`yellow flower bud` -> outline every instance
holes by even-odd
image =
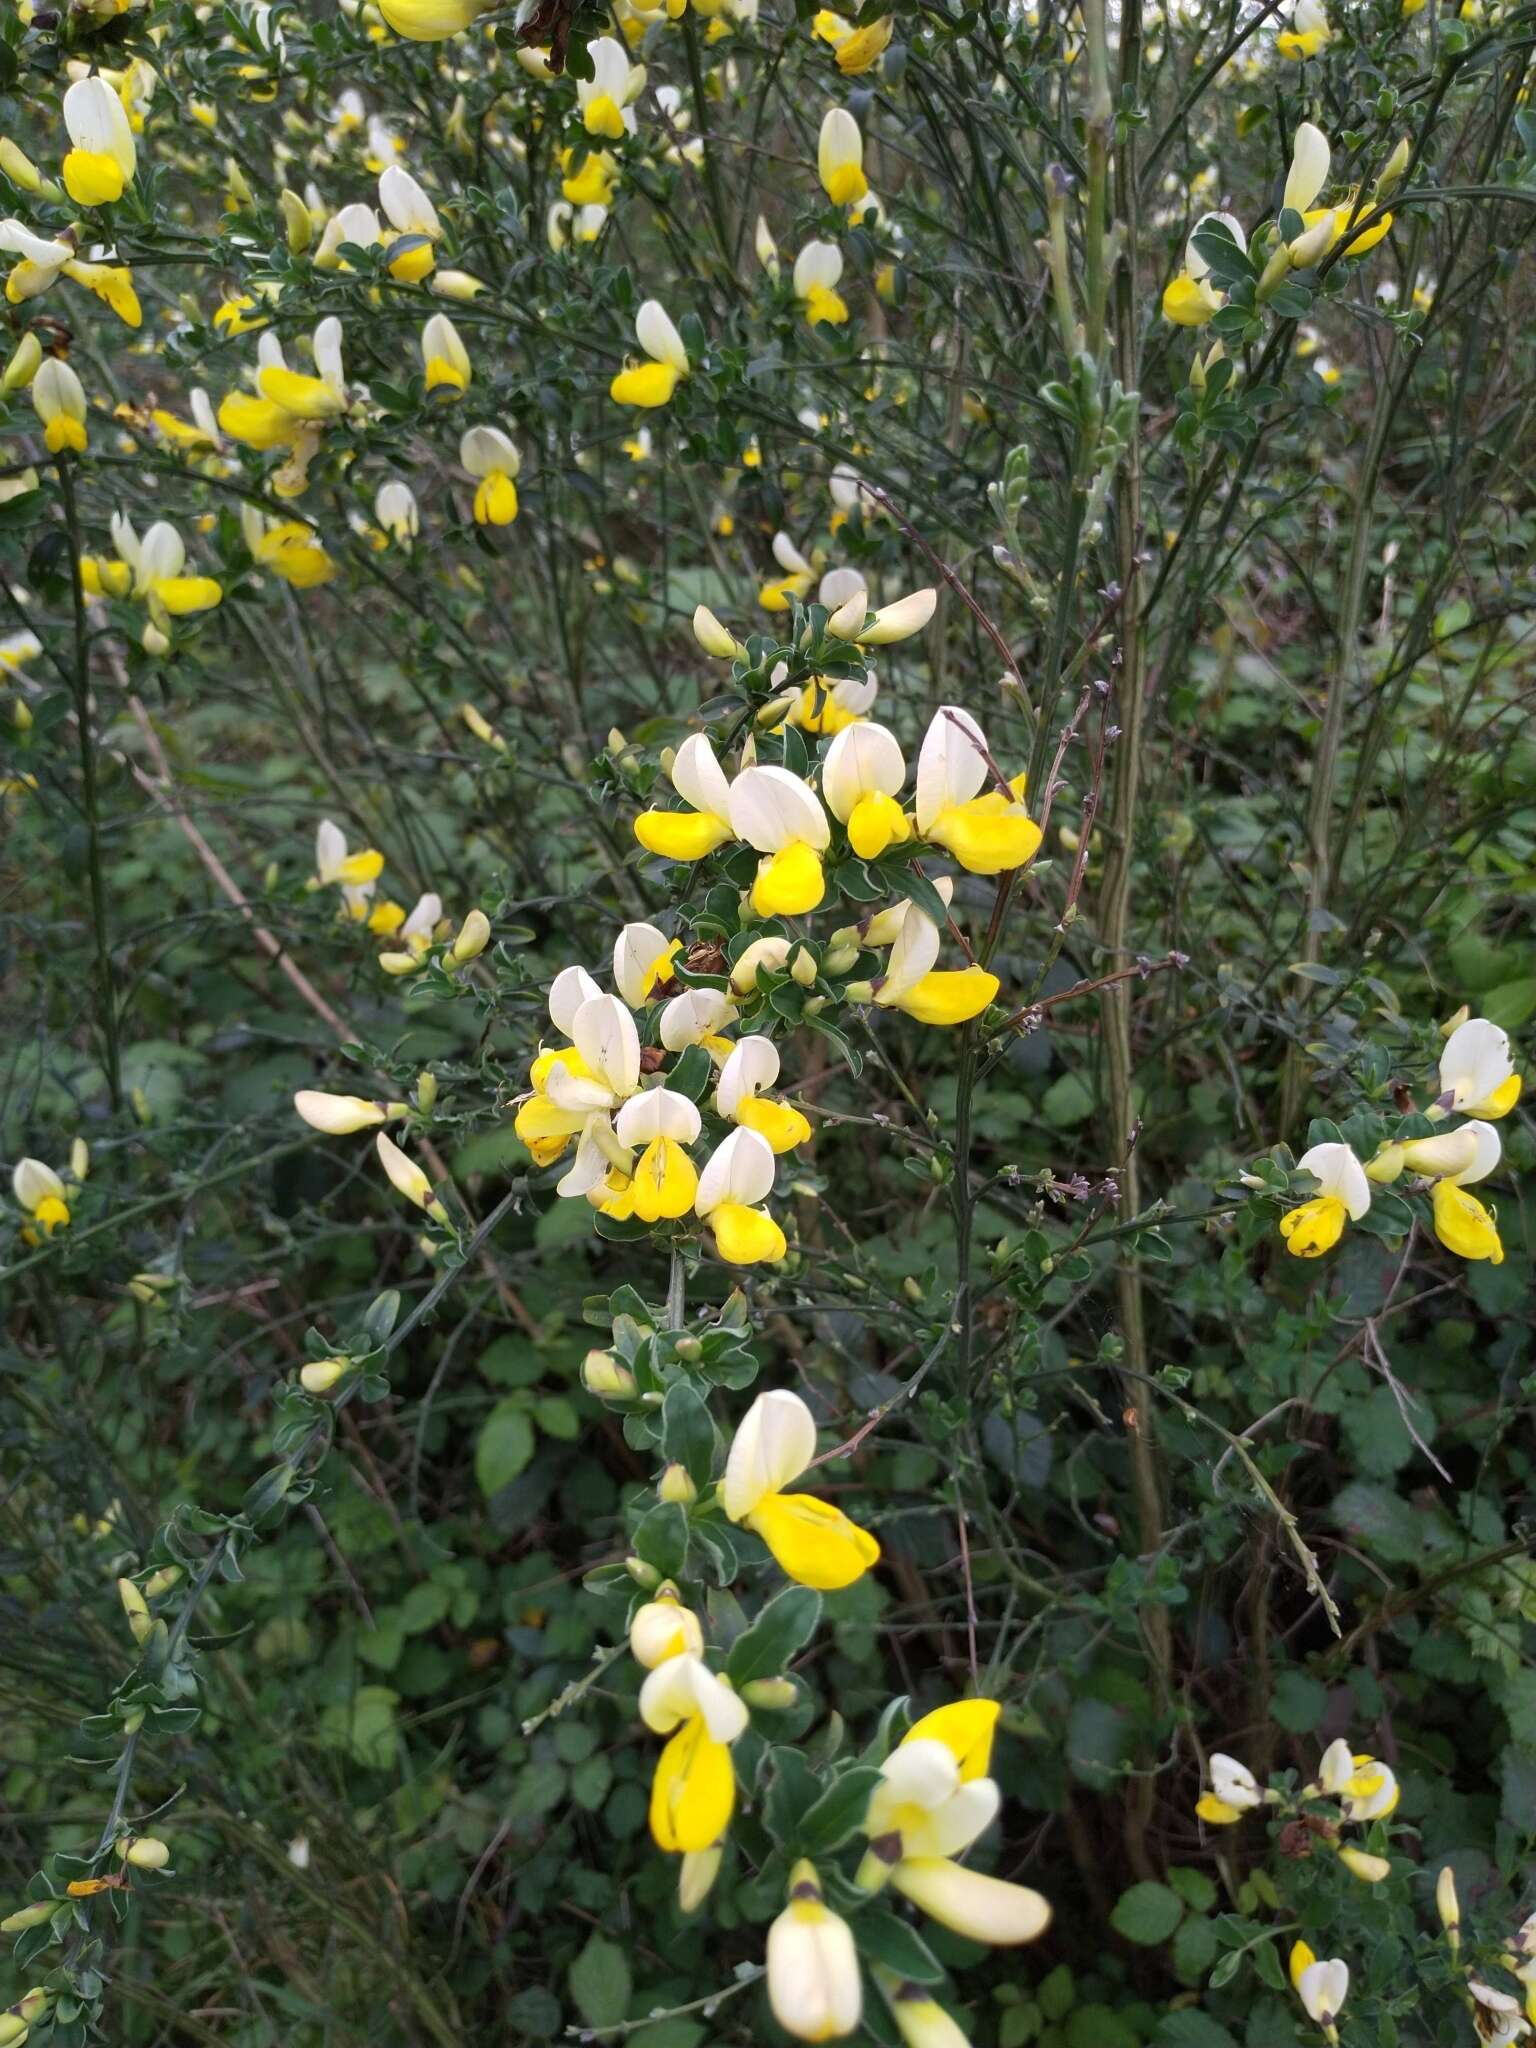
[[[685,1468],[675,1461],[665,1466],[657,1485],[658,1498],[665,1503],[690,1506],[697,1500],[698,1490]]]
[[[8,396],[30,384],[43,360],[41,345],[35,332],[29,330],[23,337],[0,376],[0,392]]]
[[[121,1578],[116,1582],[120,1599],[131,1632],[136,1643],[143,1644],[152,1631],[153,1622],[143,1595],[133,1581],[127,1578]]]
[[[632,1579],[645,1590],[655,1590],[661,1583],[660,1574],[656,1569],[637,1556],[631,1555],[624,1560],[626,1570]]]
[[[43,192],[45,182],[41,173],[16,143],[8,138],[0,138],[0,170],[17,187],[35,196]]]
[[[705,652],[719,659],[733,659],[743,652],[742,646],[708,607],[700,603],[696,608],[692,622],[695,638]]]
[[[343,1357],[334,1357],[319,1361],[313,1361],[303,1366],[300,1372],[300,1382],[306,1392],[316,1396],[325,1394],[345,1376],[351,1368],[351,1361]]]
[[[308,208],[300,196],[287,187],[279,194],[279,205],[284,219],[288,250],[295,256],[303,254],[310,246],[314,231],[314,224]]]
[[[784,1711],[793,1706],[800,1695],[794,1680],[786,1676],[749,1680],[741,1689],[741,1695],[748,1705],[759,1710]]]
[[[397,978],[410,976],[419,972],[425,963],[420,956],[408,951],[389,951],[378,955],[378,964],[385,973]]]
[[[58,1901],[46,1900],[21,1908],[0,1920],[0,1933],[13,1934],[41,1924],[50,1918],[58,1906]]]
[[[159,1837],[123,1837],[117,1844],[118,1855],[133,1867],[146,1870],[160,1870],[169,1863],[170,1851],[168,1844]]]
[[[146,1598],[154,1598],[172,1589],[184,1577],[181,1566],[171,1565],[156,1570],[145,1582],[144,1591]]]
[[[589,1393],[603,1399],[631,1399],[636,1392],[637,1384],[634,1374],[608,1352],[596,1349],[587,1352],[581,1368],[582,1383]]]
[[[790,976],[800,987],[808,987],[814,984],[817,976],[817,965],[814,956],[802,945],[796,951],[789,963]]]
[[[434,1106],[438,1096],[438,1078],[428,1070],[424,1070],[419,1074],[415,1093],[417,1106],[424,1113],[430,1112]]]
[[[1435,1898],[1437,1910],[1443,1927],[1447,1933],[1453,1951],[1459,1947],[1459,1931],[1460,1921],[1459,1902],[1453,1868],[1449,1864],[1440,1870],[1436,1883]]]
[[[13,2013],[0,2013],[0,2048],[23,2048],[29,2030],[26,2022]]]
[[[722,1850],[718,1845],[705,1850],[685,1852],[681,1860],[678,1894],[679,1910],[685,1914],[693,1913],[703,1904],[714,1884],[722,1861]]]
[[[1352,1847],[1345,1847],[1338,1850],[1340,1861],[1355,1877],[1368,1884],[1380,1883],[1390,1876],[1391,1866],[1389,1860]]]
[[[70,1154],[70,1171],[75,1180],[82,1183],[88,1178],[90,1166],[90,1157],[89,1146],[83,1138],[77,1137],[72,1142]]]
[[[483,911],[476,908],[468,913],[450,950],[450,959],[455,966],[465,964],[483,952],[491,937],[490,921]]]

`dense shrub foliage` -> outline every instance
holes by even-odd
[[[1087,0],[1068,10],[873,1],[850,17],[783,0],[348,0],[346,5],[17,0],[0,27],[0,202],[7,327],[0,395],[0,761],[6,1008],[0,1447],[0,2045],[738,2041],[867,2038],[886,2048],[1274,2048],[1517,2041],[1536,2030],[1536,1700],[1528,1105],[1520,1095],[1533,966],[1533,9],[1478,0]]]

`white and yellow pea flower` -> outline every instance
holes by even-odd
[[[844,271],[844,257],[836,244],[817,239],[806,244],[797,255],[793,271],[793,290],[802,304],[807,324],[814,327],[820,324],[841,325],[849,320],[849,307],[837,288]]]
[[[1508,1033],[1485,1018],[1473,1018],[1459,1025],[1446,1041],[1439,1064],[1440,1096],[1428,1112],[1432,1116],[1454,1113],[1496,1121],[1511,1112],[1521,1097],[1522,1081],[1511,1060]]]
[[[787,1255],[787,1242],[782,1228],[762,1205],[772,1191],[775,1173],[774,1154],[766,1139],[756,1130],[741,1127],[727,1135],[703,1168],[694,1200],[695,1213],[713,1232],[720,1257],[730,1264],[777,1263]]]
[[[638,1662],[648,1670],[653,1670],[671,1657],[684,1654],[702,1658],[704,1647],[703,1630],[698,1617],[682,1603],[677,1586],[668,1580],[656,1588],[652,1599],[637,1609],[630,1623],[628,1639],[631,1652]]]
[[[819,800],[803,781],[779,766],[753,766],[740,773],[729,788],[729,815],[733,831],[762,855],[751,891],[752,906],[759,916],[795,916],[814,909],[824,900],[825,884],[821,856],[830,843],[830,827]]]
[[[392,479],[381,484],[374,498],[374,518],[380,532],[386,540],[406,547],[419,535],[420,527],[419,507],[410,485],[402,480]]]
[[[728,1456],[720,1497],[728,1519],[757,1532],[787,1575],[799,1583],[828,1592],[852,1584],[879,1560],[878,1541],[835,1507],[814,1496],[784,1491],[815,1460],[817,1432],[810,1410],[799,1396],[784,1389],[759,1394],[737,1429]],[[739,1131],[725,1142],[738,1145],[756,1139],[756,1133]]]
[[[851,848],[861,859],[877,859],[888,847],[911,838],[912,826],[898,799],[906,778],[906,765],[898,742],[887,728],[871,722],[855,722],[835,734],[822,766],[821,787],[828,809],[845,826]]]
[[[872,1793],[863,1828],[871,1843],[855,1880],[866,1890],[880,1890],[905,1858],[953,1858],[969,1848],[993,1821],[1000,1805],[999,1787],[986,1775],[999,1709],[993,1700],[958,1701],[919,1720],[881,1766],[882,1783]]]
[[[658,991],[672,981],[672,963],[684,950],[682,940],[667,938],[656,926],[634,921],[622,927],[615,941],[613,951],[613,972],[615,986],[622,1000],[634,1010],[657,998]]]
[[[857,120],[844,108],[832,105],[825,113],[818,136],[818,177],[829,199],[835,206],[845,206],[863,199],[869,188],[863,166],[863,139]]]
[[[916,779],[915,818],[918,836],[944,847],[969,872],[992,875],[1019,868],[1032,859],[1041,842],[1041,831],[1023,806],[1024,777],[1018,776],[1004,789],[996,787],[985,736],[977,722],[959,706],[942,707],[930,723],[920,751]]]
[[[862,75],[877,64],[891,41],[894,30],[894,19],[887,15],[859,28],[835,10],[821,9],[812,20],[813,36],[831,46],[839,71],[846,76]]]
[[[66,452],[84,453],[88,447],[86,399],[79,377],[70,365],[56,357],[45,357],[29,385],[32,405],[43,428],[45,445],[50,453],[56,456]]]
[[[1317,1194],[1287,1211],[1280,1220],[1280,1230],[1288,1251],[1296,1257],[1316,1258],[1332,1248],[1342,1235],[1347,1221],[1359,1221],[1370,1208],[1370,1185],[1363,1166],[1348,1144],[1327,1142],[1310,1148],[1297,1162],[1297,1171],[1311,1173],[1319,1185]]]
[[[1297,0],[1289,27],[1277,36],[1275,48],[1280,55],[1299,62],[1318,54],[1333,38],[1326,12],[1319,0]]]
[[[442,226],[434,203],[419,181],[399,163],[390,162],[379,177],[379,203],[394,232],[389,241],[386,260],[390,275],[402,282],[420,282],[435,269],[435,245],[442,237]]]
[[[100,75],[95,75],[76,80],[65,92],[62,105],[63,118],[72,145],[62,164],[62,177],[67,194],[78,206],[91,207],[114,203],[122,197],[136,173],[136,147],[132,125],[121,98]]]
[[[1293,1944],[1289,1961],[1289,1973],[1293,1987],[1308,2017],[1321,2029],[1330,2043],[1338,2042],[1337,2020],[1348,1993],[1350,1974],[1347,1964],[1338,1958],[1319,1960],[1305,1941]]]
[[[737,835],[731,817],[731,788],[706,735],[694,733],[678,748],[669,772],[672,786],[690,808],[686,813],[648,808],[634,820],[635,837],[646,850],[666,859],[682,862],[698,861]]]
[[[664,1049],[678,1053],[693,1045],[703,1045],[717,1061],[725,1059],[732,1050],[730,1041],[721,1034],[735,1019],[736,1007],[729,992],[707,987],[685,988],[668,1001],[662,1011],[659,1024],[659,1036]]]
[[[701,1126],[698,1108],[688,1096],[662,1086],[631,1095],[619,1110],[613,1126],[621,1146],[640,1149],[628,1194],[628,1211],[645,1223],[677,1219],[691,1212],[699,1183],[698,1171],[685,1148],[697,1141]]]
[[[811,1125],[802,1112],[788,1104],[764,1099],[763,1091],[772,1088],[780,1076],[780,1054],[772,1040],[761,1034],[752,1034],[740,1040],[724,1062],[716,1088],[715,1107],[720,1116],[762,1136],[776,1155],[787,1152],[812,1137]]]
[[[34,1246],[71,1223],[65,1183],[55,1170],[39,1159],[29,1156],[21,1159],[12,1170],[12,1190],[15,1201],[28,1220],[21,1232],[24,1241]]]
[[[632,64],[625,46],[610,36],[600,36],[588,43],[588,54],[592,67],[592,78],[576,80],[577,102],[587,134],[615,141],[635,132],[636,118],[633,104],[645,87],[645,67]]]
[[[375,849],[365,849],[350,854],[346,837],[333,821],[324,818],[316,829],[316,872],[308,884],[311,889],[329,886],[340,887],[346,912],[356,922],[367,917],[367,906],[384,866],[384,855]]]
[[[1329,1744],[1321,1759],[1317,1784],[1323,1793],[1339,1800],[1345,1820],[1362,1824],[1390,1816],[1400,1800],[1400,1788],[1391,1767],[1367,1754],[1354,1752],[1342,1736]]]
[[[516,520],[519,506],[516,482],[521,466],[521,455],[506,433],[491,425],[467,428],[460,440],[460,464],[476,482],[473,513],[477,524],[503,526]]]
[[[615,375],[610,384],[610,397],[619,404],[649,409],[665,406],[673,398],[678,382],[689,374],[690,360],[676,325],[657,299],[648,299],[641,304],[635,319],[636,340],[649,361],[629,364]]]
[[[814,1864],[802,1857],[789,1872],[788,1903],[769,1928],[766,1949],[768,1997],[775,2020],[787,2033],[803,2041],[821,2042],[849,2035],[859,2027],[862,2007],[862,1984],[858,1954],[849,1923],[826,1906]]]
[[[1239,1761],[1221,1752],[1213,1752],[1208,1759],[1209,1784],[1197,1802],[1196,1811],[1199,1818],[1212,1825],[1231,1825],[1241,1820],[1244,1814],[1267,1802],[1271,1796],[1259,1786],[1252,1772]]]
[[[442,390],[453,397],[467,392],[472,381],[472,367],[468,351],[451,320],[439,312],[429,317],[422,330],[421,353],[427,392]]]
[[[996,975],[974,963],[960,970],[937,970],[940,935],[935,922],[909,902],[902,906],[884,975],[871,983],[849,984],[846,994],[852,1001],[872,1001],[880,1007],[898,1008],[919,1022],[946,1028],[972,1020],[994,1000],[1000,985]],[[864,943],[873,945],[885,943],[865,933]]]
[[[1164,318],[1178,326],[1197,327],[1207,323],[1225,304],[1225,294],[1210,283],[1210,265],[1196,246],[1195,235],[1209,221],[1219,221],[1225,225],[1240,249],[1246,250],[1246,236],[1240,223],[1230,213],[1206,213],[1196,221],[1186,244],[1184,268],[1165,288],[1161,308]]]
[[[695,1854],[712,1850],[724,1836],[734,1810],[736,1791],[730,1747],[746,1730],[749,1716],[744,1704],[722,1679],[710,1671],[698,1653],[686,1650],[666,1657],[652,1669],[640,1691],[640,1716],[651,1731],[670,1737],[657,1763],[649,1809],[650,1830],[659,1848],[670,1853]]]

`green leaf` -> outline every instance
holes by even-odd
[[[884,1909],[874,1908],[860,1913],[853,1923],[861,1955],[890,1969],[903,1979],[922,1984],[936,1984],[944,1981],[945,1971],[916,1930],[910,1925]]]
[[[1122,1937],[1140,1946],[1156,1946],[1167,1940],[1174,1932],[1185,1913],[1184,1901],[1167,1885],[1143,1880],[1122,1893],[1111,1914],[1111,1925]]]
[[[318,1739],[327,1747],[348,1752],[357,1763],[369,1769],[386,1770],[395,1762],[398,1739],[395,1711],[400,1696],[388,1687],[364,1685],[347,1700],[325,1707],[318,1722]]]
[[[1536,1014],[1536,977],[1524,977],[1502,983],[1489,991],[1479,1006],[1485,1017],[1507,1031],[1517,1031]]]
[[[625,1949],[595,1930],[569,1969],[568,1980],[571,1996],[583,2017],[591,2027],[613,2027],[626,2018],[631,1992],[631,1973]]]
[[[821,1594],[810,1588],[796,1585],[785,1588],[765,1606],[753,1624],[739,1637],[728,1657],[727,1673],[737,1690],[752,1679],[781,1675],[797,1651],[810,1640],[818,1624],[822,1607]]]
[[[1209,1913],[1216,1903],[1218,1894],[1216,1883],[1203,1870],[1178,1865],[1167,1871],[1167,1882],[1194,1912]]]
[[[665,1075],[666,1087],[696,1102],[700,1100],[710,1085],[714,1076],[714,1066],[709,1054],[702,1045],[693,1045],[686,1048],[676,1063]]]
[[[694,1386],[686,1381],[677,1381],[666,1391],[662,1411],[662,1446],[665,1459],[681,1465],[698,1488],[705,1488],[711,1478],[715,1447],[715,1430],[706,1404]]]
[[[1286,1670],[1278,1677],[1270,1703],[1270,1712],[1281,1726],[1295,1734],[1309,1733],[1320,1725],[1328,1704],[1328,1691],[1321,1682],[1298,1670]]]
[[[798,1836],[801,1852],[812,1857],[829,1854],[844,1845],[862,1826],[873,1790],[882,1780],[882,1773],[874,1766],[856,1765],[841,1773],[801,1819]]]
[[[483,1424],[476,1444],[475,1467],[477,1481],[483,1494],[489,1498],[517,1477],[533,1457],[535,1442],[533,1426],[522,1404],[511,1400],[496,1403]]]
[[[686,1512],[679,1503],[665,1502],[654,1507],[639,1521],[632,1539],[634,1552],[666,1578],[676,1578],[683,1572],[687,1558],[689,1534]]]

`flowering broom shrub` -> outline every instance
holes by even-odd
[[[1534,1015],[1530,246],[1536,223],[1531,9],[1388,0],[818,10],[767,0],[344,0],[344,5],[18,0],[1,24],[0,810],[5,826],[4,1352],[0,1352],[0,2045],[873,2041],[885,2048],[1270,2048],[1516,2042],[1536,2032],[1536,1692],[1525,1029]]]

